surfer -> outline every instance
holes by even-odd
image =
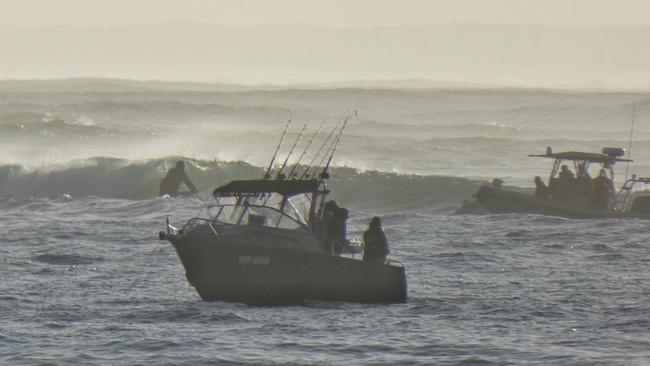
[[[183,160],[177,162],[175,167],[169,170],[161,182],[159,189],[159,196],[168,195],[172,197],[181,196],[186,196],[198,193],[196,188],[189,178],[185,170],[185,165]],[[179,191],[180,185],[183,181],[190,191]]]
[[[363,261],[374,261],[381,262],[385,261],[389,251],[386,237],[381,226],[381,219],[378,217],[373,217],[367,230],[365,231],[363,236],[364,240],[364,248]]]

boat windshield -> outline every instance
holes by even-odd
[[[245,197],[222,197],[218,199],[216,204],[209,206],[208,211],[208,215],[212,221],[217,222],[238,225],[251,225],[273,227],[288,229],[308,228],[308,222],[309,208],[311,203],[307,194],[301,194],[286,198],[283,206],[282,195],[275,193],[267,194],[261,195],[253,195]]]

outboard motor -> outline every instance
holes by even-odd
[[[622,157],[625,156],[626,152],[625,148],[610,147],[606,147],[602,149],[602,153],[609,156],[616,158]]]

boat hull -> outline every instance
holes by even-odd
[[[366,262],[350,258],[330,255],[316,250],[304,250],[319,245],[313,235],[307,233],[297,236],[293,233],[271,236],[263,232],[242,232],[231,235],[215,235],[209,232],[199,232],[187,235],[169,237],[185,268],[187,279],[197,290],[203,300],[238,302],[255,305],[279,305],[303,303],[308,300],[371,303],[402,303],[407,301],[406,275],[403,267],[388,264]]]
[[[483,186],[475,195],[478,201],[491,213],[526,213],[584,219],[601,218],[618,218],[631,217],[648,218],[648,215],[636,215],[618,211],[596,209],[577,207],[558,201],[547,199],[541,199],[521,193],[507,190],[500,189],[490,186]]]

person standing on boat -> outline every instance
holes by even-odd
[[[364,233],[363,237],[364,239],[364,246],[363,261],[369,261],[384,262],[389,252],[387,240],[381,226],[381,219],[378,217],[373,217],[369,224],[368,228]]]
[[[578,176],[576,180],[576,202],[578,206],[583,207],[589,207],[592,201],[594,188],[592,179],[587,170],[584,164],[578,165]]]
[[[161,182],[159,189],[159,196],[168,195],[172,197],[181,196],[186,196],[198,193],[198,191],[185,172],[185,164],[182,160],[177,162],[175,167],[169,170]],[[181,182],[184,183],[190,191],[179,192]]]
[[[612,179],[607,177],[605,169],[601,169],[599,175],[593,181],[594,190],[593,203],[594,201],[593,207],[600,209],[609,209],[611,200],[614,194],[614,187]]]
[[[545,199],[549,199],[550,195],[550,192],[549,187],[547,187],[543,181],[540,176],[535,176],[534,181],[536,186],[535,193],[535,197],[538,198]]]
[[[575,177],[574,173],[570,170],[566,164],[563,164],[561,167],[559,174],[559,178],[562,180],[563,179],[565,180],[574,179]]]
[[[566,164],[562,164],[558,177],[558,190],[555,198],[565,203],[570,203],[573,201],[575,190],[575,177],[574,173],[570,170]]]
[[[347,220],[349,216],[347,209],[338,206],[337,201],[332,200],[325,203],[323,218],[323,222],[326,232],[326,240],[328,247],[325,249],[338,255],[347,241]]]
[[[334,253],[338,255],[342,252],[343,247],[348,243],[347,238],[347,221],[349,217],[349,212],[346,208],[338,207],[338,209],[334,212],[333,221],[334,226],[332,231],[333,235],[333,245]]]

